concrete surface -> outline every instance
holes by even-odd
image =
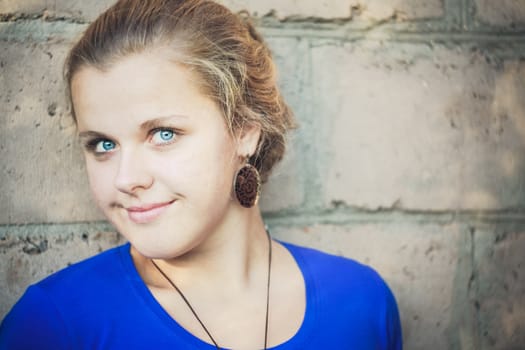
[[[415,19],[441,17],[444,12],[444,4],[442,0],[433,0],[422,3],[416,0],[329,0],[300,2],[296,0],[272,0],[268,1],[252,0],[221,0],[219,2],[235,11],[246,11],[255,16],[273,15],[281,19],[313,18],[328,19],[338,18],[343,19],[349,19],[356,16],[368,19],[379,20],[396,16],[400,19]],[[110,6],[114,2],[110,0],[93,0],[89,1],[69,0],[50,1],[46,0],[1,0],[0,5],[0,13],[18,15],[40,15],[52,17],[63,17],[74,18],[78,21],[92,21],[101,12]]]
[[[296,1],[222,0],[233,9],[250,13],[270,44],[280,71],[281,88],[297,116],[301,128],[292,134],[288,153],[263,191],[261,207],[275,237],[357,259],[374,267],[382,274],[399,300],[406,349],[524,349],[525,339],[525,276],[523,272],[525,242],[525,5],[524,1],[450,0],[350,0]],[[92,19],[112,2],[108,0],[76,1],[0,0],[0,319],[6,313],[28,285],[69,264],[122,242],[92,204],[72,122],[64,98],[61,72],[63,60],[70,45]]]
[[[314,90],[316,115],[323,113],[330,115],[330,119],[325,121],[316,141],[321,150],[320,162],[325,166],[322,174],[325,206],[335,201],[368,208],[391,207],[436,210],[472,210],[522,207],[525,194],[521,175],[525,169],[525,144],[523,99],[507,94],[519,90],[523,96],[524,64],[516,60],[497,62],[487,60],[487,55],[470,49],[458,47],[451,49],[439,45],[425,46],[410,44],[393,44],[377,43],[371,47],[365,43],[350,43],[343,46],[328,42],[312,49],[312,63]],[[327,66],[338,67],[332,70],[323,69]]]
[[[483,349],[518,349],[525,344],[525,286],[524,266],[525,238],[522,227],[509,229],[501,228],[491,231],[482,231],[476,235],[475,267],[474,272],[476,279],[473,285],[477,292],[477,297],[475,301],[475,308],[478,315],[479,329]]]
[[[475,0],[473,5],[473,10],[475,13],[475,19],[494,26],[514,28],[519,27],[525,27],[525,7],[522,1],[518,0],[502,0],[498,1],[486,0]]]

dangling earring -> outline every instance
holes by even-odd
[[[242,206],[246,208],[250,208],[254,206],[257,202],[260,194],[260,189],[261,185],[260,176],[258,170],[252,165],[247,162],[243,167],[239,169],[234,179],[234,189],[235,195],[238,201]]]

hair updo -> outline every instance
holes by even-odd
[[[208,0],[120,0],[97,18],[87,29],[70,52],[65,65],[65,75],[68,97],[71,102],[71,82],[75,73],[84,66],[90,66],[103,71],[125,56],[157,48],[168,48],[175,62],[182,64],[194,72],[202,92],[214,100],[222,111],[228,128],[232,134],[242,129],[243,125],[261,125],[261,136],[255,153],[249,160],[259,171],[262,180],[266,181],[271,169],[283,156],[285,149],[285,133],[294,126],[293,116],[277,88],[276,72],[270,51],[249,20],[233,13],[222,5]],[[73,116],[76,120],[74,107],[71,103]]]

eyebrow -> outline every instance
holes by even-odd
[[[78,134],[79,138],[109,138],[108,136],[102,133],[94,131],[83,131],[85,132],[81,132]]]
[[[179,119],[177,118],[184,119],[188,119],[188,116],[182,115],[170,115],[170,116],[154,118],[146,121],[144,122],[140,125],[140,129],[146,131],[163,126],[171,119]]]
[[[159,117],[147,120],[140,124],[140,130],[146,131],[163,126],[171,119],[177,118],[184,119],[188,119],[188,116],[182,115],[169,115],[171,116]],[[83,131],[78,134],[79,138],[111,138],[103,133],[95,131]]]

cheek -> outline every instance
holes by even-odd
[[[179,149],[170,157],[161,161],[155,162],[156,174],[162,174],[162,182],[170,183],[176,187],[181,186],[180,190],[187,189],[191,189],[193,194],[203,197],[228,192],[231,188],[236,167],[234,153],[231,145],[221,140],[215,140],[208,138],[206,141],[196,140],[190,144],[185,145],[184,149]]]
[[[108,167],[96,162],[87,160],[86,163],[87,174],[91,191],[97,203],[101,204],[108,201],[107,196],[111,194],[111,190],[113,186],[113,178],[111,174],[111,169]]]
[[[233,180],[231,173],[231,160],[218,154],[214,155],[210,154],[198,154],[192,153],[185,154],[162,161],[155,162],[150,168],[156,179],[165,184],[170,184],[174,190],[191,190],[194,192],[204,192],[198,195],[205,195],[218,190],[223,189],[230,184]]]
[[[209,147],[203,148],[201,152],[195,155],[193,159],[203,159],[198,166],[201,172],[201,176],[207,179],[206,183],[222,185],[230,185],[233,180],[232,175],[236,168],[236,163],[233,146],[226,141],[221,139],[216,141],[213,147]]]

